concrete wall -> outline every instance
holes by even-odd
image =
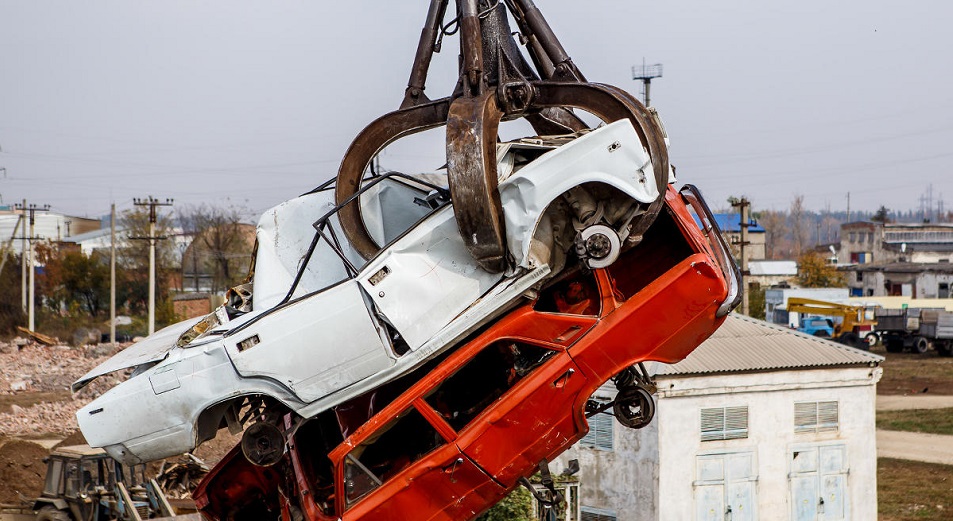
[[[582,446],[578,443],[558,458],[551,466],[553,472],[558,473],[573,459],[579,459],[580,506],[615,511],[618,521],[658,521],[658,474],[659,470],[658,451],[658,422],[654,421],[644,429],[634,430],[626,428],[613,419],[613,451],[606,451]],[[611,399],[615,393],[614,388],[605,388],[596,393],[596,397]]]
[[[793,451],[810,444],[846,444],[849,469],[847,481],[849,520],[874,521],[877,517],[876,479],[875,390],[882,370],[878,368],[856,367],[683,378],[660,378],[657,421],[659,441],[659,520],[695,520],[695,499],[696,462],[699,455],[728,451],[752,451],[755,455],[757,478],[754,495],[757,511],[752,519],[763,521],[792,519],[790,471]],[[748,439],[702,442],[700,438],[700,412],[701,408],[738,406],[748,406]],[[794,402],[838,400],[839,414],[839,431],[830,433],[794,434]]]

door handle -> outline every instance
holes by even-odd
[[[574,369],[570,368],[558,378],[553,382],[554,387],[558,389],[565,387],[569,379],[574,373]]]
[[[456,479],[454,478],[454,474],[457,467],[465,462],[462,457],[458,457],[453,463],[443,468],[445,473],[449,471],[450,475],[450,483],[456,483]]]

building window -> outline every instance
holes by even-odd
[[[938,288],[938,298],[950,298],[950,292],[949,283],[939,283]]]
[[[596,414],[588,419],[589,427],[589,431],[580,441],[581,445],[605,451],[613,451],[613,439],[614,417],[611,413],[602,412]]]
[[[615,511],[585,506],[581,506],[580,510],[581,512],[581,521],[616,521],[617,517]]]
[[[864,275],[862,271],[857,271],[856,274],[856,281],[858,282],[862,282],[864,278]]]
[[[838,429],[839,417],[837,401],[824,401],[822,402],[801,402],[795,403],[795,433],[805,433],[836,432]]]
[[[748,406],[737,406],[735,407],[711,408],[701,409],[701,441],[709,441],[748,438]]]
[[[856,242],[856,233],[854,232],[850,232],[849,235],[849,242],[853,243]]]

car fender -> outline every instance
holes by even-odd
[[[556,198],[577,186],[587,183],[601,183],[614,187],[641,203],[649,203],[659,198],[661,187],[656,186],[651,160],[629,120],[620,120],[594,131],[542,156],[501,183],[500,192],[507,234],[507,246],[517,265],[525,268],[533,267],[529,252],[535,231],[544,212]],[[634,170],[631,165],[642,165]]]

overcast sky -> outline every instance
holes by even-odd
[[[7,204],[25,199],[72,215],[99,216],[107,213],[111,202],[128,209],[134,197],[175,198],[176,205],[242,203],[255,214],[333,177],[345,148],[366,123],[399,106],[427,8],[427,0],[326,2],[317,0],[87,1],[0,0],[0,168],[0,197]],[[934,207],[942,195],[953,210],[953,29],[953,3],[949,0],[782,1],[730,0],[623,1],[619,0],[535,0],[588,80],[614,84],[641,96],[641,84],[632,80],[631,65],[662,62],[665,75],[652,84],[652,101],[666,124],[680,181],[698,185],[714,207],[721,207],[728,196],[748,195],[756,209],[787,208],[795,194],[803,195],[808,208],[844,210],[849,192],[851,209],[919,209],[921,197],[932,183]],[[444,162],[438,139],[421,139],[384,154],[384,167],[434,169]],[[448,94],[456,78],[457,38],[449,36],[431,74],[426,91],[433,99]]]

